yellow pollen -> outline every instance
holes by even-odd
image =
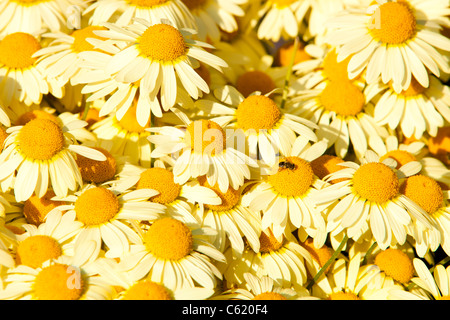
[[[54,191],[48,190],[46,194],[41,198],[34,194],[27,200],[25,201],[23,209],[23,213],[27,223],[36,225],[37,226],[44,222],[44,219],[49,212],[53,209],[60,205],[67,204],[62,201],[55,201],[50,199],[55,196]]]
[[[355,173],[353,177],[353,186],[354,190],[360,197],[369,201],[375,202],[380,204],[389,201],[397,195],[399,191],[399,180],[394,171],[387,166],[381,163],[368,163],[361,166]]]
[[[129,288],[124,294],[122,299],[125,300],[173,300],[170,293],[166,287],[157,283],[148,280],[144,280],[138,282]]]
[[[236,112],[237,122],[238,127],[244,130],[248,130],[252,129],[257,130],[268,130],[273,129],[281,118],[281,112],[279,107],[271,98],[261,95],[254,95],[248,97],[243,101],[239,105]]]
[[[335,48],[327,53],[322,64],[322,70],[324,74],[325,78],[327,78],[331,81],[349,81],[348,75],[348,71],[347,71],[349,60],[350,62],[351,56],[342,61],[338,63],[337,60],[337,54]]]
[[[104,161],[98,161],[85,157],[81,155],[77,155],[76,162],[80,171],[82,178],[85,182],[94,183],[102,183],[112,179],[116,173],[116,162],[113,156],[106,150],[97,146],[92,148],[104,154],[107,159]]]
[[[88,226],[98,225],[109,222],[110,220],[114,218],[119,211],[120,207],[117,197],[113,192],[105,188],[99,187],[94,187],[83,192],[78,198],[75,203],[75,211],[78,220]]]
[[[145,129],[150,127],[151,122],[151,118],[148,119],[147,124],[143,127],[139,124],[136,118],[137,100],[136,96],[134,101],[129,108],[122,118],[123,119],[117,120],[119,121],[119,125],[124,129],[129,132],[142,133],[146,132]]]
[[[444,295],[446,296],[442,296],[436,300],[450,300],[450,296],[448,295]]]
[[[389,248],[377,254],[374,262],[380,269],[395,280],[403,284],[407,284],[412,278],[414,274],[414,267],[412,261],[407,254],[398,249]]]
[[[52,0],[10,0],[10,1],[18,3],[24,5],[31,5],[36,3],[40,3],[50,1]]]
[[[298,1],[296,0],[271,0],[272,4],[276,6],[276,7],[281,9],[282,8],[290,6],[293,2]]]
[[[329,174],[336,172],[345,168],[339,165],[339,164],[344,162],[344,160],[336,156],[330,155],[323,155],[313,160],[310,164],[312,168],[315,175],[322,179]],[[329,180],[330,183],[334,184],[348,179],[344,178],[341,178],[339,179]]]
[[[142,35],[138,40],[138,49],[143,56],[152,60],[167,62],[172,62],[185,55],[187,50],[187,47],[182,34],[176,28],[166,24],[155,24],[157,25],[150,26]]]
[[[301,243],[301,244],[311,255],[314,260],[318,263],[320,267],[323,267],[325,264],[332,256],[333,251],[328,247],[324,245],[320,248],[316,248],[314,245],[313,240],[312,238],[308,238],[305,242]],[[325,273],[329,271],[331,266],[331,265],[326,269]]]
[[[309,190],[314,180],[314,172],[309,162],[297,157],[288,157],[279,161],[281,162],[288,162],[296,167],[292,169],[280,167],[277,173],[272,175],[268,176],[268,181],[279,194],[288,197],[301,197]]]
[[[347,292],[336,292],[329,295],[328,300],[361,300],[358,296],[353,293]]]
[[[388,158],[390,158],[394,159],[397,163],[397,169],[398,169],[402,166],[410,162],[418,160],[412,155],[412,154],[406,151],[402,150],[394,150],[388,152],[380,158],[380,162]]]
[[[207,0],[182,0],[182,2],[186,5],[189,10],[193,10],[202,6],[206,1]]]
[[[239,76],[236,82],[236,87],[241,94],[245,97],[248,97],[252,93],[256,91],[260,91],[262,95],[266,94],[276,88],[275,84],[271,77],[267,73],[257,70],[252,71],[248,71]]]
[[[225,193],[220,191],[218,185],[212,186],[207,182],[205,177],[203,176],[198,179],[198,180],[202,186],[208,187],[214,191],[221,198],[222,202],[220,205],[215,205],[205,204],[205,208],[218,212],[224,212],[234,208],[239,201],[241,196],[241,190],[239,189],[236,190],[231,187],[230,186]]]
[[[33,288],[34,288],[34,294],[36,299],[41,300],[77,300],[81,298],[85,288],[85,283],[83,277],[76,272],[76,268],[63,264],[56,264],[47,267],[41,270],[36,277]]]
[[[21,69],[30,67],[36,62],[36,58],[32,58],[32,55],[41,48],[39,41],[34,37],[30,34],[26,33],[18,32],[17,33],[13,33],[6,36],[0,42],[0,64],[4,65],[9,68],[14,69]]]
[[[330,111],[342,116],[355,116],[361,112],[365,105],[365,98],[363,93],[357,86],[350,82],[346,81],[330,81],[320,95],[320,102],[326,110]]]
[[[289,66],[291,62],[294,49],[294,41],[289,41],[281,46],[278,50],[275,57],[274,64],[277,66],[285,66],[285,67]],[[296,52],[294,59],[294,65],[311,59],[311,57],[305,50],[305,46],[299,42],[297,47]]]
[[[52,121],[47,119],[40,119],[38,118],[30,121],[21,128],[17,138],[17,142],[21,151],[25,157],[35,160],[48,160],[60,152],[64,148],[65,140],[62,130],[59,125]]]
[[[16,122],[16,125],[20,125],[22,126],[26,124],[30,121],[34,119],[46,119],[54,122],[55,123],[59,125],[59,121],[58,118],[54,115],[49,113],[42,110],[34,110],[26,112],[19,117]]]
[[[189,124],[186,130],[186,138],[190,143],[192,152],[211,155],[213,156],[222,152],[226,147],[226,136],[224,131],[220,125],[213,121],[209,120],[196,120]]]
[[[4,143],[7,137],[8,137],[8,133],[6,132],[5,128],[4,128],[0,126],[0,153],[2,149],[3,151],[4,145]]]
[[[105,38],[99,36],[94,33],[94,31],[101,30],[107,30],[106,28],[98,26],[89,26],[82,29],[74,31],[71,35],[74,39],[72,46],[73,51],[78,53],[85,51],[95,51],[102,52],[102,50],[96,49],[93,45],[86,41],[87,38],[95,38],[101,40],[105,40]]]
[[[153,223],[145,235],[144,238],[147,250],[150,252],[156,257],[160,259],[173,260],[179,260],[189,255],[193,248],[193,237],[190,228],[180,221],[172,218],[162,218]]]
[[[375,24],[374,28],[370,28],[370,32],[375,39],[388,44],[401,44],[412,38],[416,32],[416,20],[413,13],[408,4],[404,1],[398,2],[387,2],[379,6],[379,8],[374,14]]]
[[[254,296],[252,300],[287,300],[286,297],[285,297],[278,293],[274,292],[265,292]]]
[[[127,0],[128,3],[132,5],[134,5],[138,7],[147,8],[161,5],[169,1],[170,0]]]
[[[167,204],[171,203],[176,200],[179,195],[181,190],[181,186],[174,182],[174,176],[172,172],[164,168],[153,167],[141,173],[140,178],[136,186],[136,189],[141,189],[145,188],[159,191],[160,194],[153,197],[150,200],[157,203],[163,204]]]
[[[283,241],[280,242],[276,239],[271,230],[269,230],[269,235],[265,232],[261,232],[259,239],[260,243],[260,252],[263,253],[269,253],[274,251],[278,251],[283,245]]]
[[[17,264],[22,264],[28,266],[32,268],[36,268],[41,267],[42,263],[50,259],[58,258],[62,253],[61,247],[58,242],[54,239],[48,236],[42,235],[36,235],[27,238],[18,245],[16,259]]]
[[[423,175],[416,175],[407,178],[400,187],[400,193],[404,194],[407,197],[415,202],[429,214],[435,213],[443,204],[444,198],[442,189],[438,182],[431,178]]]

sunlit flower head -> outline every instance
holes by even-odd
[[[95,42],[98,48],[110,53],[111,57],[104,66],[97,66],[97,70],[104,68],[104,72],[117,82],[116,88],[112,88],[107,92],[97,91],[96,99],[118,89],[105,103],[100,112],[101,116],[108,114],[117,109],[116,117],[120,120],[129,108],[134,98],[138,99],[136,111],[136,115],[139,125],[144,126],[150,118],[151,113],[158,117],[162,117],[162,110],[166,111],[173,107],[180,98],[178,92],[182,91],[195,100],[204,93],[209,93],[209,88],[205,81],[194,69],[200,61],[219,69],[227,66],[225,61],[206,51],[203,47],[212,47],[208,44],[193,39],[194,30],[174,27],[168,20],[164,20],[160,23],[147,21],[142,19],[136,19],[133,24],[122,27],[112,23],[103,23],[109,29],[105,31],[94,31],[97,35],[118,43],[115,47],[111,48],[111,44],[108,40]],[[85,57],[88,61],[98,55],[86,52]],[[139,94],[135,93],[139,87]],[[91,96],[87,101],[95,98]],[[85,77],[89,83],[89,77]]]
[[[139,241],[138,235],[135,229],[130,225],[129,220],[148,221],[153,221],[159,218],[165,211],[165,206],[160,204],[147,201],[151,197],[157,195],[157,191],[149,189],[145,189],[130,191],[120,191],[102,186],[96,186],[92,184],[87,184],[80,190],[66,197],[55,198],[68,203],[59,206],[51,211],[65,211],[64,215],[72,216],[77,221],[81,222],[82,226],[76,236],[75,250],[79,250],[79,248],[90,243],[95,244],[95,248],[90,253],[89,259],[93,260],[99,255],[102,245],[106,246],[105,252],[105,256],[115,258],[121,256],[130,251],[130,245]]]
[[[359,164],[349,161],[339,164],[345,168],[329,175],[327,179],[346,178],[345,180],[338,183],[328,185],[322,189],[320,195],[316,200],[317,205],[327,205],[331,206],[326,218],[327,222],[327,232],[338,233],[345,230],[349,238],[360,237],[362,232],[368,225],[373,236],[381,248],[386,249],[389,245],[402,244],[406,241],[407,229],[411,222],[418,220],[428,228],[433,228],[429,218],[422,212],[412,200],[400,193],[400,180],[418,173],[422,167],[416,160],[396,169],[398,163],[390,157],[382,161],[374,152],[369,150]]]
[[[334,18],[330,19],[326,26],[330,28],[326,42],[333,46],[337,46],[338,62],[350,57],[348,68],[350,80],[364,72],[368,83],[378,82],[381,77],[382,82],[388,84],[391,80],[394,91],[399,92],[409,89],[413,76],[420,85],[426,88],[430,86],[428,71],[439,77],[441,71],[449,73],[449,66],[444,53],[450,50],[450,41],[438,31],[440,27],[448,18],[444,18],[448,10],[448,5],[447,1],[423,0],[391,0],[378,0],[374,3],[351,10],[345,10]]]
[[[41,198],[46,192],[50,185],[57,196],[66,196],[69,190],[74,191],[83,184],[80,172],[75,160],[77,154],[99,161],[106,160],[105,156],[100,152],[79,143],[70,132],[83,129],[87,123],[69,115],[62,114],[52,120],[48,118],[35,118],[22,125],[12,127],[7,130],[9,134],[5,142],[0,165],[2,173],[0,180],[7,180],[13,184],[16,201],[26,201],[34,192]],[[13,182],[10,177],[16,177]]]
[[[310,163],[324,153],[326,149],[326,142],[321,141],[311,145],[304,139],[300,137],[295,141],[292,152],[280,157],[277,164],[259,181],[255,183],[242,199],[244,205],[255,211],[262,211],[262,228],[266,229],[270,227],[276,237],[280,237],[285,231],[294,228],[302,228],[315,239],[315,243],[319,248],[326,240],[325,222],[320,211],[316,207],[312,197],[320,197],[320,185]]]
[[[201,176],[205,176],[209,184],[213,186],[217,184],[222,192],[226,192],[229,186],[236,189],[243,185],[245,179],[250,179],[251,175],[249,167],[257,167],[256,161],[252,159],[245,154],[245,150],[238,150],[234,142],[234,134],[227,134],[223,126],[213,120],[201,119],[191,121],[185,114],[179,113],[184,122],[184,126],[165,126],[146,129],[154,134],[147,138],[155,145],[155,149],[151,152],[154,158],[175,154],[173,169],[174,178],[176,183],[183,184],[192,178],[196,178]]]
[[[177,219],[169,217],[164,217],[153,222],[147,229],[140,232],[140,242],[132,247],[130,253],[121,258],[120,267],[122,272],[129,273],[132,278],[137,279],[145,277],[149,280],[162,284],[169,288],[176,289],[200,287],[212,289],[216,287],[218,279],[222,279],[222,275],[214,264],[218,261],[226,263],[225,256],[208,241],[207,237],[217,231],[194,223],[187,224]]]
[[[276,162],[277,154],[280,153],[286,155],[290,153],[295,140],[299,136],[313,142],[318,141],[317,137],[313,130],[318,127],[310,121],[298,116],[285,112],[280,107],[278,103],[267,95],[263,95],[258,93],[254,93],[245,98],[234,86],[225,86],[214,91],[214,96],[218,101],[206,99],[200,99],[194,104],[200,109],[210,115],[212,120],[222,124],[227,128],[231,128],[238,133],[243,132],[247,141],[250,156],[256,159],[261,159],[266,165],[274,165]]]

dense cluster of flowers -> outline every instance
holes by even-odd
[[[240,300],[330,299],[335,300],[450,299],[450,113],[450,38],[450,0],[1,0],[0,7],[0,299],[79,300],[163,299]]]

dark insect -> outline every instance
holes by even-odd
[[[279,162],[279,168],[292,170],[296,169],[296,165],[288,161],[281,161],[283,162]]]

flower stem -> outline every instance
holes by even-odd
[[[330,265],[331,265],[341,252],[348,239],[347,233],[346,235],[345,233],[344,237],[336,250],[330,258],[322,267],[308,284],[306,288],[310,290],[314,284],[315,283],[317,282],[320,277]]]

